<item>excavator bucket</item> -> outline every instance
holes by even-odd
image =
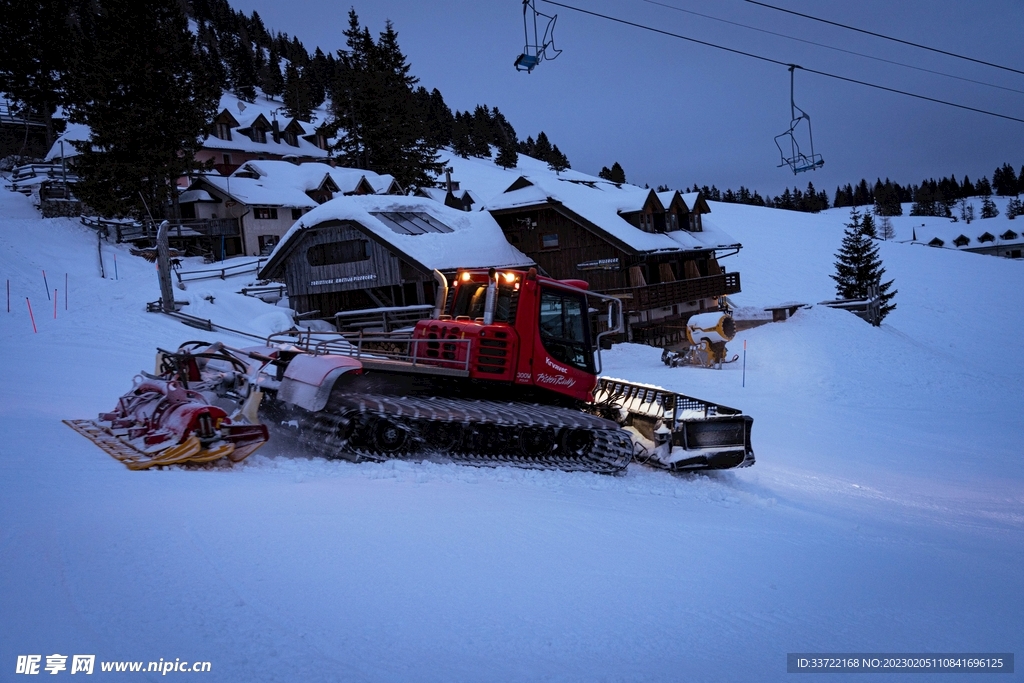
[[[670,470],[726,469],[754,465],[755,459],[750,440],[753,419],[738,410],[649,385],[602,377],[595,391],[595,403],[601,413],[615,419],[624,427],[631,428],[646,442],[646,464]]]

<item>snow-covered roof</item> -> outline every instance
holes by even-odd
[[[179,203],[208,202],[215,202],[216,200],[210,195],[208,191],[201,189],[190,189],[181,193],[179,197]]]
[[[349,221],[377,240],[388,245],[392,251],[427,270],[450,270],[462,267],[525,267],[534,265],[533,261],[507,242],[497,222],[486,211],[466,212],[449,208],[428,198],[390,195],[356,195],[335,198],[305,214],[282,238],[261,273],[261,277],[277,277],[291,248],[298,244],[302,234],[330,221]],[[402,234],[373,214],[390,212],[425,214],[433,221],[447,228],[450,232],[438,231],[419,234]]]
[[[290,185],[273,180],[231,176],[206,175],[200,177],[189,187],[189,191],[205,189],[211,187],[220,193],[242,204],[250,206],[288,207],[295,208],[312,208],[319,204],[306,194],[301,185]]]
[[[87,125],[75,123],[67,123],[64,132],[56,140],[44,158],[45,161],[54,161],[62,158],[71,158],[77,156],[78,152],[73,143],[89,140],[91,134],[91,130]]]
[[[241,166],[229,177],[206,175],[197,180],[182,197],[181,201],[210,201],[192,198],[201,195],[189,193],[205,192],[204,187],[211,186],[220,192],[243,204],[254,206],[274,206],[298,208],[312,208],[319,204],[306,193],[316,191],[325,186],[333,193],[339,192],[343,194],[358,191],[361,184],[371,192],[375,185],[387,188],[394,179],[390,176],[382,176],[366,170],[334,167],[327,164],[313,162],[298,164],[280,160],[260,160],[247,162]]]
[[[942,224],[929,224],[911,227],[910,235],[916,236],[916,242],[966,250],[983,247],[1002,246],[1013,246],[1018,248],[1024,245],[1024,221],[1001,219],[1002,215],[991,219],[979,219],[967,224],[963,222],[952,223],[944,220]],[[905,228],[901,233],[907,233]],[[966,238],[966,243],[962,238]]]
[[[703,233],[680,230],[663,233],[651,233],[638,229],[619,214],[638,210],[649,196],[650,190],[626,184],[618,185],[604,180],[577,182],[551,175],[523,176],[516,184],[523,186],[488,200],[485,207],[489,212],[545,205],[560,205],[629,248],[639,252],[645,252],[731,248],[738,246],[735,240],[708,220],[703,221]]]
[[[231,128],[231,140],[224,140],[208,134],[203,143],[203,147],[209,149],[268,154],[278,156],[293,156],[309,158],[329,158],[329,153],[299,135],[296,146],[289,145],[282,136],[280,142],[276,142],[268,131],[265,143],[255,142],[239,130],[248,128],[261,116],[270,124],[276,117],[282,131],[294,120],[287,118],[280,104],[260,97],[253,103],[243,101],[233,94],[226,92],[221,96],[216,116],[226,111],[240,124]],[[77,152],[69,142],[89,140],[91,133],[88,125],[69,123],[64,133],[59,137],[46,156],[47,161],[61,158],[61,141],[65,142],[63,153],[65,158],[76,156]],[[314,123],[297,121],[306,135],[312,135],[316,129]]]

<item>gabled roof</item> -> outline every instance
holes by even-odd
[[[538,175],[518,178],[506,192],[491,199],[485,207],[489,212],[502,213],[537,207],[552,207],[629,252],[642,253],[665,251],[703,250],[739,247],[735,240],[709,223],[704,223],[704,232],[697,233],[681,230],[663,233],[648,233],[634,226],[622,217],[619,213],[639,210],[654,192],[626,184],[618,185],[605,181],[582,183],[568,181],[564,179]]]
[[[350,223],[409,263],[427,272],[434,270],[451,270],[461,267],[528,267],[534,262],[508,243],[496,221],[486,212],[465,212],[449,208],[428,198],[385,195],[339,197],[327,202],[304,215],[279,242],[259,277],[281,277],[287,256],[299,245],[305,233],[342,222]],[[396,230],[394,221],[382,219],[375,214],[426,214],[428,222],[436,222],[449,232],[440,229],[417,234],[407,234]]]
[[[702,214],[710,213],[711,209],[704,197],[700,192],[692,192],[690,193],[682,194],[681,197],[690,212],[694,212]]]
[[[301,208],[312,208],[319,205],[299,187],[291,186],[281,183],[270,182],[263,178],[258,179],[234,176],[205,175],[200,177],[191,184],[186,192],[198,190],[212,191],[214,195],[220,195],[247,206],[259,206]]]

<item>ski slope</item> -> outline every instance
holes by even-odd
[[[289,443],[273,442],[235,469],[131,472],[60,422],[109,410],[137,371],[152,368],[154,350],[197,338],[242,339],[202,333],[144,309],[159,294],[154,266],[116,245],[102,244],[107,279],[100,278],[96,234],[68,219],[42,220],[23,196],[0,190],[0,278],[11,281],[11,311],[0,311],[0,345],[5,361],[0,384],[0,680],[13,680],[17,655],[95,654],[98,678],[157,680],[157,674],[100,673],[100,661],[210,661],[210,681],[774,681],[786,679],[787,652],[1024,652],[1024,455],[1023,262],[895,243],[880,245],[888,276],[896,279],[898,309],[877,329],[850,314],[815,306],[785,323],[754,328],[729,345],[737,353],[747,343],[745,385],[740,362],[718,371],[662,366],[657,349],[624,345],[604,354],[605,372],[739,407],[754,417],[755,467],[711,475],[675,476],[634,464],[621,476],[474,468],[428,463],[353,464],[310,458]],[[831,270],[847,211],[811,215],[715,203],[709,218],[745,244],[742,253],[722,264],[742,273],[741,306],[832,298]],[[186,312],[265,335],[290,325],[284,310],[233,294],[252,280],[244,277],[188,283]],[[42,281],[58,291],[56,318]],[[31,300],[38,333],[33,333],[25,297]],[[907,673],[878,680],[920,680]]]

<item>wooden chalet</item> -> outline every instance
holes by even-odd
[[[279,244],[260,273],[260,278],[284,280],[291,307],[299,313],[330,319],[337,312],[373,308],[433,304],[437,285],[433,275],[435,269],[450,276],[460,267],[531,267],[534,262],[506,242],[499,227],[487,212],[467,212],[447,207],[431,199],[418,197],[368,195],[335,198],[303,216]]]
[[[401,189],[392,177],[358,169],[340,168],[321,163],[295,164],[287,161],[268,160],[245,163],[230,176],[208,175],[198,177],[178,199],[182,217],[186,219],[225,219],[237,225],[237,229],[225,238],[223,252],[227,254],[268,255],[300,216],[338,195],[373,195],[380,191],[401,193]]]
[[[582,279],[589,283],[592,290],[621,298],[628,314],[630,339],[657,344],[670,342],[681,337],[687,317],[697,312],[719,309],[719,297],[740,292],[740,273],[725,271],[718,259],[737,253],[741,245],[700,218],[711,210],[702,197],[667,193],[661,197],[653,191],[604,181],[521,176],[505,192],[489,201],[485,208],[494,216],[509,242],[531,258],[549,275],[560,279]]]

